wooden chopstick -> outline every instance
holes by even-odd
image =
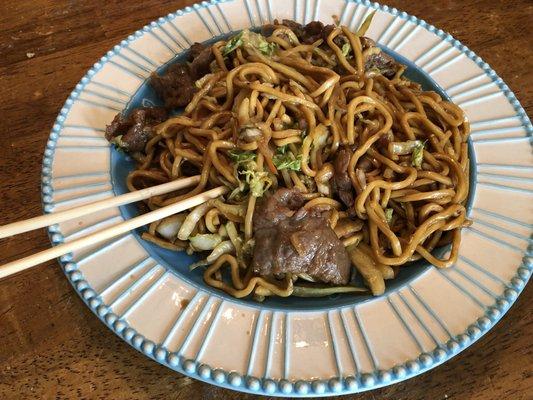
[[[0,279],[24,270],[41,263],[50,260],[92,244],[101,242],[163,218],[167,217],[198,205],[222,195],[228,191],[227,187],[220,186],[216,188],[156,210],[125,221],[113,226],[83,237],[69,242],[64,243],[33,255],[0,266]]]
[[[55,224],[102,210],[144,200],[148,198],[192,186],[200,181],[200,175],[177,180],[143,189],[107,199],[102,200],[63,211],[44,215],[8,224],[0,227],[0,239]]]

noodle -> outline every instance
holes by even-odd
[[[254,216],[262,197],[279,188],[299,190],[305,198],[304,212],[320,212],[328,215],[329,225],[343,244],[355,268],[374,296],[385,292],[384,280],[393,278],[399,267],[421,257],[440,269],[454,265],[458,255],[461,228],[469,224],[465,207],[469,186],[467,141],[469,126],[461,109],[432,92],[424,92],[418,84],[403,77],[403,65],[390,73],[368,68],[368,59],[381,55],[381,50],[343,26],[333,28],[326,37],[304,42],[287,26],[275,24],[269,37],[247,32],[212,46],[211,72],[196,81],[197,89],[181,115],[172,117],[157,125],[142,151],[133,155],[139,165],[127,177],[128,190],[134,190],[195,174],[201,175],[198,185],[190,191],[180,191],[150,199],[145,204],[152,209],[173,203],[219,185],[227,186],[231,194],[205,203],[160,226],[156,221],[142,238],[168,249],[192,253],[210,250],[209,256],[190,268],[206,267],[203,278],[207,284],[238,298],[253,295],[257,300],[269,296],[321,296],[362,291],[353,285],[319,285],[307,274],[287,274],[282,277],[262,276],[254,272],[250,264],[255,245]],[[350,154],[345,172],[352,198],[351,204],[339,195],[337,161],[342,149]],[[451,244],[450,256],[441,260],[431,253],[433,248]],[[299,252],[300,236],[294,234],[289,240]],[[163,237],[160,232],[175,232],[174,236]]]

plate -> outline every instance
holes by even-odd
[[[105,127],[120,110],[158,103],[146,81],[149,75],[184,57],[184,51],[194,42],[203,42],[226,36],[232,32],[285,17],[303,23],[318,19],[327,22],[335,15],[354,31],[370,12],[377,11],[367,35],[376,40],[382,48],[408,66],[407,76],[463,107],[471,124],[470,155],[472,162],[468,215],[475,223],[464,230],[459,259],[455,267],[442,271],[423,263],[406,268],[381,298],[336,296],[323,299],[270,299],[263,304],[232,298],[203,284],[200,272],[188,273],[186,255],[166,251],[142,241],[136,231],[60,258],[60,262],[70,282],[85,302],[108,327],[143,354],[181,373],[226,388],[260,394],[301,397],[352,393],[372,389],[407,379],[443,363],[481,337],[503,316],[529,279],[532,267],[533,189],[532,125],[513,93],[485,62],[448,34],[406,13],[369,1],[319,0],[213,0],[182,9],[147,25],[114,47],[90,69],[66,101],[47,141],[42,172],[42,197],[46,214],[109,197],[125,192],[124,178],[133,162],[111,148],[103,136]],[[50,227],[51,244],[66,242],[134,216],[134,206],[111,209]]]

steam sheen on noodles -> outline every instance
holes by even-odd
[[[463,111],[434,92],[423,91],[420,85],[403,77],[404,67],[393,61],[363,35],[369,21],[355,34],[343,26],[300,25],[285,20],[263,28],[263,35],[246,30],[225,41],[219,41],[210,46],[210,66],[194,83],[195,89],[182,113],[165,119],[147,115],[156,122],[148,131],[141,150],[129,151],[139,164],[127,177],[127,186],[131,191],[200,173],[201,180],[194,189],[155,197],[146,202],[148,209],[157,209],[220,185],[230,188],[227,195],[201,205],[190,211],[152,223],[142,237],[167,249],[203,254],[203,259],[190,268],[204,268],[204,279],[207,284],[239,298],[251,295],[259,301],[268,296],[323,296],[335,293],[366,291],[355,286],[353,279],[358,273],[374,296],[384,292],[384,280],[393,278],[412,261],[423,258],[438,268],[447,268],[456,261],[461,237],[461,228],[467,224],[465,205],[469,189],[467,140],[469,129]],[[295,194],[302,200],[298,207],[280,209],[284,217],[296,222],[310,215],[325,226],[316,225],[315,232],[325,228],[340,245],[317,244],[309,257],[309,220],[287,233],[285,249],[259,235],[258,209],[272,200]],[[274,260],[290,251],[291,257],[318,260],[325,245],[329,249],[322,259],[329,260],[345,251],[351,269],[349,279],[325,278],[317,268],[283,270],[283,265],[274,265],[271,273],[264,273],[260,252],[270,248],[279,252],[268,256]],[[448,256],[442,259],[431,254],[434,249],[448,244],[452,246]],[[115,136],[113,140],[120,145],[125,136]],[[280,227],[265,227],[275,233]],[[258,240],[267,240],[259,247]]]

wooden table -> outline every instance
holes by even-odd
[[[41,214],[40,173],[43,150],[52,124],[65,99],[88,68],[106,51],[130,33],[154,19],[192,3],[188,1],[148,0],[144,1],[92,0],[4,0],[0,5],[0,224]],[[211,399],[249,399],[254,396],[227,391],[186,378],[146,358],[126,344],[103,325],[80,300],[63,275],[56,262],[49,263],[0,282],[0,399],[42,398],[47,399]],[[533,300],[533,290],[530,284],[502,321],[480,341],[443,365],[414,379],[369,393],[344,397],[352,399],[532,399],[533,386],[531,334],[533,321],[530,304]],[[402,0],[388,0],[389,5],[405,10],[449,32],[486,60],[511,87],[529,114],[533,111],[533,51],[532,46],[533,4],[527,0],[502,1],[484,0],[421,2]],[[0,241],[0,263],[21,257],[50,246],[43,229],[18,237]]]

